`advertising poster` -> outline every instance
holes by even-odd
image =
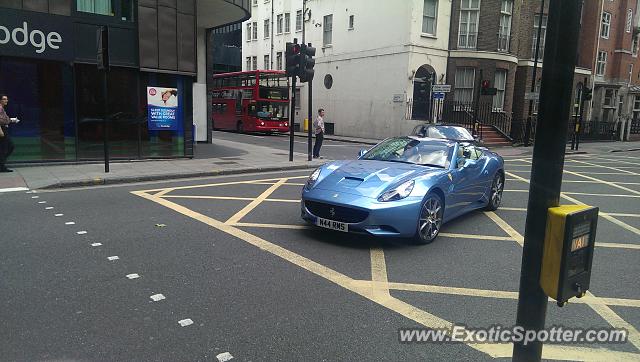
[[[177,88],[151,87],[147,87],[148,129],[156,131],[163,130],[178,130],[178,125],[180,121],[178,109],[178,92]]]

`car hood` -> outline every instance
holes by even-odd
[[[439,174],[446,171],[442,168],[416,165],[384,161],[368,160],[356,160],[340,164],[331,164],[325,167],[325,171],[332,172],[323,178],[313,189],[316,189],[354,194],[367,197],[376,198],[387,189],[400,183],[414,178],[431,174]]]

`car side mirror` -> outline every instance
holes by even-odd
[[[363,155],[367,153],[368,150],[367,150],[363,148],[361,148],[358,153],[358,158],[362,157]]]

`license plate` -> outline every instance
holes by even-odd
[[[316,225],[325,228],[344,232],[348,232],[348,224],[341,222],[321,218],[317,218]]]

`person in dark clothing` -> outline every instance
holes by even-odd
[[[0,172],[13,172],[6,167],[6,163],[7,159],[12,153],[14,149],[14,145],[8,134],[8,128],[9,124],[13,123],[17,123],[20,121],[16,118],[11,118],[7,115],[6,110],[9,100],[7,95],[0,94]]]

